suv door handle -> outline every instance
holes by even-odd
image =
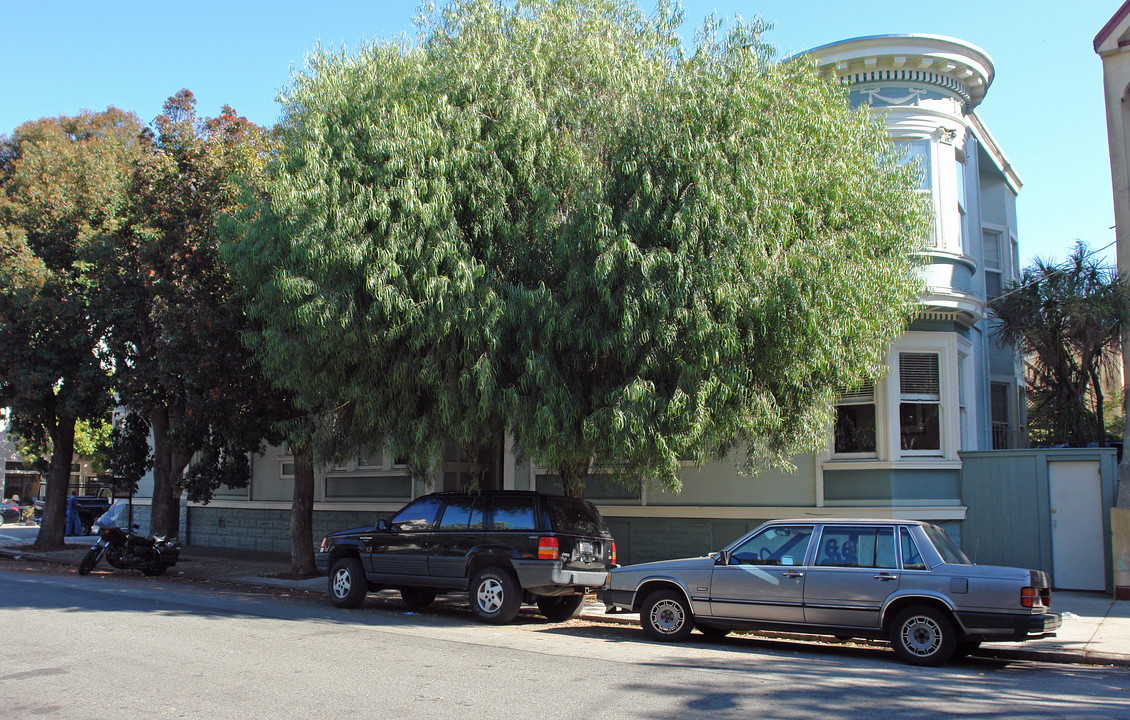
[[[788,578],[799,578],[804,576],[804,573],[799,571],[793,570],[790,570],[782,572],[782,576]]]
[[[881,574],[873,575],[874,579],[886,581],[893,580],[897,580],[899,576],[888,573],[879,573]]]

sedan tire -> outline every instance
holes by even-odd
[[[681,642],[688,638],[694,626],[694,620],[687,600],[681,593],[668,589],[661,589],[653,592],[646,597],[641,608],[641,624],[646,634],[653,639],[668,642]]]
[[[890,642],[897,657],[904,662],[920,666],[939,666],[952,657],[957,647],[957,634],[952,623],[944,612],[930,606],[919,605],[907,608],[896,616],[890,630]]]

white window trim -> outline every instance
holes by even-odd
[[[877,460],[887,456],[885,452],[883,426],[884,421],[883,414],[884,400],[886,393],[886,376],[875,382],[871,404],[875,406],[876,420],[876,452],[840,453],[835,452],[835,418],[828,429],[827,438],[827,458],[831,461],[852,461]],[[837,399],[836,406],[858,404],[869,404],[865,402],[842,402]]]
[[[972,342],[955,334],[923,331],[908,331],[886,352],[885,363],[889,369],[886,375],[875,384],[876,424],[876,454],[838,454],[834,452],[834,426],[828,427],[826,450],[817,457],[818,468],[851,466],[860,469],[932,468],[960,466],[961,434],[961,420],[958,372],[958,362],[966,363],[967,380],[965,392],[967,435],[972,445],[977,446],[978,409],[975,391],[976,377]],[[901,445],[899,373],[899,353],[938,353],[940,390],[939,412],[940,450],[902,450]],[[818,498],[822,489],[818,478]]]
[[[932,209],[927,242],[928,248],[932,250],[941,250],[945,249],[943,242],[943,229],[939,210],[938,195],[939,179],[938,156],[939,132],[926,134],[900,135],[891,135],[889,139],[893,143],[905,143],[922,142],[926,144],[929,165],[925,179],[930,187],[916,191],[928,198]]]
[[[890,452],[889,457],[896,462],[905,459],[914,462],[927,458],[941,458],[947,460],[957,460],[960,441],[960,419],[957,370],[958,354],[958,337],[951,333],[908,331],[887,352],[887,365],[890,369],[884,384],[889,388],[886,399],[886,419],[877,418],[877,425],[886,435],[886,446]],[[899,387],[899,353],[933,352],[939,355],[939,380],[940,384],[939,421],[941,437],[939,450],[902,450],[901,445],[900,411],[901,393],[897,391]],[[975,405],[967,402],[968,416],[973,414]]]

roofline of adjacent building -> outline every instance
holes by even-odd
[[[994,137],[977,113],[973,111],[967,115],[970,125],[981,146],[1003,175],[1014,195],[1018,195],[1020,190],[1023,185],[1023,181]]]
[[[1095,37],[1093,41],[1093,48],[1096,53],[1100,52],[1100,46],[1105,42],[1116,27],[1130,15],[1130,0],[1126,0],[1123,4],[1103,27]]]

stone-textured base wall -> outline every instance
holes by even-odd
[[[707,554],[720,549],[738,537],[762,523],[760,519],[745,520],[684,518],[606,518],[616,541],[620,565]],[[289,528],[290,510],[276,510],[204,507],[190,507],[182,518],[181,539],[183,543],[198,546],[290,553]],[[372,526],[378,517],[389,517],[392,513],[344,511],[314,511],[312,541],[318,546],[325,535],[331,532],[353,527]],[[135,507],[135,520],[147,531],[149,507]]]
[[[286,553],[290,552],[290,510],[271,510],[209,507],[188,507],[187,525],[182,518],[181,538],[184,543],[198,546],[227,548]],[[392,515],[388,513],[345,511],[314,511],[313,516],[313,528],[312,539],[316,548],[327,533],[354,527],[372,526],[378,517]]]
[[[1130,600],[1130,507],[1116,507],[1111,509],[1113,572],[1114,576],[1115,594],[1117,600]]]
[[[658,518],[635,517],[629,518],[605,517],[617,545],[618,563],[623,565],[685,557],[702,556],[721,549],[737,538],[764,522],[760,519],[739,520],[727,519],[681,518],[672,517]]]

